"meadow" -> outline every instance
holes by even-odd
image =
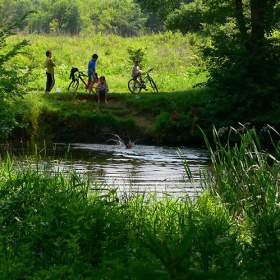
[[[59,88],[63,91],[67,89],[71,67],[76,67],[86,73],[88,63],[93,53],[97,53],[99,56],[97,63],[97,71],[99,76],[104,75],[110,87],[110,92],[128,93],[127,83],[131,76],[131,70],[133,63],[129,50],[137,54],[139,51],[143,54],[143,58],[141,62],[141,67],[144,71],[154,67],[153,76],[158,86],[160,92],[167,92],[184,91],[201,82],[205,81],[206,75],[205,67],[198,54],[198,45],[202,43],[200,38],[194,35],[184,36],[179,33],[173,34],[170,32],[160,34],[150,35],[134,38],[123,38],[112,35],[102,35],[102,33],[92,36],[71,37],[57,36],[19,35],[9,39],[11,43],[25,38],[29,40],[30,45],[26,50],[28,56],[17,56],[18,62],[24,63],[33,71],[31,80],[27,88],[33,91],[44,92],[45,82],[45,72],[44,65],[46,49],[53,51],[53,58],[57,65],[55,70],[56,84],[55,88]]]

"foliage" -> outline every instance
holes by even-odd
[[[160,114],[157,115],[154,126],[152,129],[152,133],[158,143],[170,143],[174,145],[177,143],[199,144],[198,140],[200,133],[197,126],[205,116],[208,113],[204,111],[205,101],[208,92],[203,90],[193,90],[186,93],[176,94],[176,98],[170,95],[165,95],[165,102],[161,101],[152,102],[160,109]],[[205,122],[201,125],[206,129],[208,124]]]
[[[227,95],[223,94],[222,97],[226,99],[230,98],[233,108],[239,107],[245,100],[250,101],[246,110],[254,110],[254,106],[259,109],[265,103],[264,108],[269,109],[274,105],[266,98],[270,96],[271,100],[277,100],[278,84],[278,70],[280,66],[278,62],[279,51],[279,47],[273,44],[273,40],[270,40],[263,44],[262,51],[258,54],[248,53],[244,45],[242,45],[233,28],[229,26],[224,29],[219,31],[213,38],[211,46],[207,46],[204,50],[205,57],[208,57],[208,68],[211,78],[207,84],[221,91],[223,89]],[[235,40],[231,38],[235,36]]]
[[[262,132],[268,135],[270,142],[270,152],[264,149],[261,144],[260,139],[255,129],[249,129],[245,125],[241,125],[238,129],[231,128],[227,131],[213,129],[213,134],[215,142],[213,149],[207,140],[206,140],[212,159],[212,175],[208,180],[207,187],[213,195],[218,197],[227,205],[231,215],[236,217],[240,226],[245,228],[246,232],[243,238],[239,240],[242,250],[242,266],[244,270],[244,277],[252,274],[257,268],[262,271],[263,279],[277,279],[280,257],[280,241],[277,233],[279,230],[279,184],[278,180],[279,174],[279,133],[270,126]],[[278,140],[275,143],[273,134],[277,136]]]
[[[203,18],[203,14],[202,1],[197,0],[189,4],[181,4],[181,6],[168,15],[165,24],[166,29],[169,30],[176,31],[178,30],[184,34],[186,34],[189,32],[196,32],[200,31],[202,26],[201,26],[204,21]]]
[[[197,83],[202,82],[206,80],[206,73],[204,63],[198,56],[196,52],[197,44],[200,44],[201,38],[192,36],[184,36],[179,33],[173,34],[169,32],[152,35],[146,35],[139,38],[124,38],[113,35],[99,34],[95,36],[82,36],[78,37],[62,36],[47,36],[27,35],[31,45],[28,49],[28,60],[24,62],[33,69],[34,79],[29,81],[28,88],[32,90],[44,91],[45,81],[43,66],[45,56],[45,52],[48,48],[53,51],[53,57],[56,63],[55,73],[56,81],[55,87],[59,88],[63,91],[67,90],[71,67],[74,66],[85,72],[89,61],[93,53],[97,53],[99,56],[97,63],[97,71],[99,76],[104,75],[109,85],[110,92],[128,93],[127,83],[131,75],[132,60],[134,56],[142,60],[141,64],[143,72],[154,67],[153,77],[157,84],[160,92],[172,92],[190,88]],[[84,84],[79,87],[79,91],[84,91]],[[12,38],[11,42],[16,42],[18,38]],[[94,48],[88,48],[89,44]],[[190,41],[194,42],[190,46]]]
[[[259,110],[272,111],[279,102],[279,78],[280,64],[279,56],[280,52],[278,39],[275,35],[279,20],[278,14],[279,4],[275,1],[264,0],[248,1],[241,0],[229,1],[218,1],[214,0],[206,1],[197,0],[191,3],[185,3],[175,9],[175,1],[171,1],[169,5],[163,6],[164,1],[157,2],[146,0],[139,2],[142,7],[146,5],[155,11],[169,13],[166,22],[167,29],[181,30],[184,34],[191,31],[203,31],[206,40],[201,44],[201,54],[206,62],[209,75],[206,85],[217,91],[211,98],[212,103],[207,107],[215,120],[226,118],[232,122],[241,121],[255,121]]]
[[[60,132],[64,131],[68,141],[72,141],[77,136],[86,141],[98,140],[96,133],[88,134],[86,126],[78,127],[79,114],[83,114],[83,121],[98,110],[114,115],[118,120],[122,118],[132,118],[138,123],[137,118],[146,119],[146,124],[140,123],[148,132],[150,141],[161,143],[172,143],[172,145],[196,143],[197,139],[203,144],[202,136],[197,129],[197,125],[203,128],[210,136],[212,123],[219,127],[234,125],[240,121],[248,122],[260,129],[268,123],[275,126],[279,126],[279,112],[276,99],[272,110],[268,110],[255,108],[253,100],[241,95],[240,100],[233,94],[224,95],[225,90],[220,91],[197,87],[192,91],[194,85],[205,82],[207,78],[204,62],[197,54],[198,46],[209,42],[197,35],[166,32],[153,35],[146,35],[139,38],[122,38],[117,36],[100,34],[93,37],[42,36],[32,35],[26,36],[31,45],[26,47],[27,56],[21,56],[14,58],[16,63],[26,64],[32,71],[32,77],[25,88],[28,92],[27,109],[24,100],[17,102],[17,121],[24,125],[25,130],[13,130],[13,136],[17,138],[36,135],[53,139],[58,132],[57,137],[61,137]],[[95,96],[88,95],[83,84],[79,87],[77,94],[67,92],[70,70],[73,65],[85,72],[93,50],[87,47],[89,43],[94,46],[94,52],[98,53],[97,72],[101,75],[105,75],[109,86],[109,105],[106,109],[97,105]],[[127,83],[130,78],[132,63],[127,49],[136,50],[141,50],[145,52],[143,70],[154,67],[152,75],[159,88],[159,93],[155,94],[150,91],[142,91],[138,100],[127,90]],[[46,78],[43,66],[46,48],[52,50],[56,65],[55,72],[56,84],[50,98],[43,96]],[[24,36],[10,37],[8,42],[11,46],[21,40]],[[59,118],[64,122],[57,122],[57,116],[68,113],[68,124],[64,117]],[[199,111],[199,115],[193,117],[194,108]],[[69,125],[69,119],[75,123],[70,129]],[[69,101],[64,108],[63,101]],[[60,93],[56,93],[56,88],[60,88]],[[235,109],[232,104],[239,104]],[[179,112],[175,118],[176,109]],[[42,110],[41,103],[45,103]],[[51,129],[50,124],[55,125]],[[58,130],[56,124],[60,124]],[[267,98],[266,102],[272,99]]]
[[[144,25],[147,19],[143,13],[141,13],[139,6],[134,4],[129,0],[121,0],[123,1],[115,0],[109,1],[96,3],[94,8],[90,15],[92,21],[93,29],[96,33],[101,32],[107,34],[114,34],[125,37],[138,36],[140,35],[144,27]]]
[[[17,27],[26,19],[28,15],[26,14],[12,24],[6,27],[2,27],[0,30],[0,105],[0,137],[5,139],[11,132],[14,126],[19,124],[16,123],[15,116],[18,113],[13,110],[14,108],[13,104],[17,97],[21,97],[24,93],[24,88],[27,82],[27,78],[29,73],[29,69],[24,64],[20,63],[13,63],[12,60],[16,57],[23,53],[23,49],[28,45],[28,41],[25,39],[13,45],[9,44],[7,38],[15,34],[13,30]]]
[[[143,48],[133,49],[132,47],[128,47],[127,51],[129,55],[129,60],[130,58],[132,65],[135,60],[139,60],[140,63],[142,63],[144,59],[145,53],[145,51],[141,49]]]
[[[53,3],[49,1],[45,1],[41,3],[36,3],[36,9],[37,13],[32,17],[28,23],[28,28],[29,32],[46,33],[59,34],[63,34],[67,33],[71,35],[79,34],[82,25],[82,21],[79,7],[77,1],[61,0],[53,1]]]
[[[147,25],[148,15],[141,12],[139,5],[130,0],[124,0],[120,1],[114,0],[101,1],[95,0],[89,0],[86,5],[80,0],[68,1],[70,0],[46,0],[42,1],[26,0],[10,1],[0,0],[0,8],[1,6],[0,16],[5,20],[5,24],[10,24],[17,20],[23,14],[35,9],[37,13],[32,16],[29,21],[22,22],[19,27],[22,32],[24,30],[30,33],[45,34],[67,34],[71,35],[88,34],[97,34],[100,32],[108,34],[113,34],[123,36],[138,36],[154,27],[158,28],[156,24],[150,19],[151,23]],[[89,7],[94,7],[94,9],[89,9]]]
[[[81,178],[74,171],[64,174],[58,171],[52,163],[44,166],[37,161],[35,170],[25,161],[24,166],[11,160],[8,155],[6,162],[2,162],[0,172],[1,179],[0,194],[2,224],[6,226],[1,231],[0,245],[2,249],[0,256],[1,263],[0,270],[3,276],[10,279],[21,278],[60,278],[66,275],[70,278],[95,278],[122,279],[129,277],[136,279],[180,279],[187,277],[198,279],[219,275],[214,269],[206,270],[202,267],[201,259],[194,256],[201,254],[196,249],[195,235],[199,232],[204,220],[212,211],[212,217],[221,227],[225,220],[219,220],[220,212],[214,210],[216,205],[208,203],[209,207],[205,208],[201,202],[197,204],[188,197],[176,198],[171,198],[166,195],[161,199],[157,199],[156,194],[119,194],[116,189],[94,181],[94,178]],[[217,237],[213,235],[213,239],[205,237],[206,244],[211,244]]]
[[[16,22],[17,22],[21,17],[23,19],[18,23],[17,27],[21,29],[23,29],[28,23],[27,18],[23,18],[26,14],[30,13],[30,11],[36,10],[36,7],[34,7],[31,1],[27,0],[17,1],[1,0],[0,3],[0,18],[1,26],[7,27],[12,25]]]
[[[236,7],[223,5],[219,5],[214,1],[208,1],[207,6],[214,21],[219,24],[207,27],[211,34],[211,41],[203,47],[203,54],[207,62],[207,69],[209,70],[210,78],[207,84],[217,90],[214,103],[213,105],[223,104],[222,109],[219,114],[224,116],[225,110],[229,112],[239,108],[239,112],[238,117],[244,121],[251,121],[256,115],[258,110],[272,110],[279,101],[278,95],[279,89],[279,72],[280,68],[279,57],[280,51],[278,42],[271,38],[272,32],[272,25],[275,1],[261,1],[263,5],[259,7],[252,3],[246,5],[240,1],[240,6],[236,5]],[[237,120],[233,116],[232,120]],[[252,12],[249,13],[250,8]]]
[[[145,0],[134,0],[135,2],[140,4],[141,8],[145,11],[150,11],[155,14],[157,14],[158,13],[161,18],[165,19],[170,12],[179,7],[181,3],[189,3],[193,1],[191,0],[179,0],[181,1],[175,0],[161,0],[157,1]]]
[[[112,133],[126,133],[128,125],[122,129],[120,125],[110,126],[108,114],[112,114],[119,124],[122,118],[130,124],[130,132],[134,134],[137,130],[130,120],[138,118],[138,114],[149,117],[151,112],[152,121],[160,113],[160,109],[166,107],[154,107],[155,100],[164,99],[161,104],[165,103],[165,96],[172,96],[167,92],[174,92],[172,99],[176,99],[177,93],[182,105],[189,102],[187,90],[197,83],[205,80],[206,73],[202,62],[195,53],[195,45],[190,45],[189,40],[199,42],[200,38],[191,39],[179,33],[166,32],[156,35],[147,35],[140,38],[122,38],[118,36],[101,34],[93,37],[85,36],[76,37],[64,36],[48,36],[28,35],[27,37],[30,42],[26,49],[26,57],[20,56],[13,58],[13,62],[25,64],[33,71],[26,87],[28,94],[24,100],[17,102],[17,109],[23,113],[16,118],[25,128],[13,129],[13,138],[24,137],[36,138],[38,137],[51,139],[63,137],[64,140],[71,141],[78,138],[82,141],[99,141],[97,133],[105,129],[118,129]],[[109,85],[109,105],[103,108],[103,104],[97,105],[95,95],[90,95],[85,91],[85,86],[81,83],[76,94],[67,91],[71,67],[76,66],[85,73],[88,62],[92,55],[93,50],[88,48],[89,43],[94,46],[94,52],[98,53],[97,70],[99,76],[104,75]],[[127,90],[127,83],[131,75],[132,63],[129,50],[133,56],[135,52],[144,55],[141,64],[143,71],[153,68],[152,76],[157,84],[160,92],[157,96],[149,90],[141,92],[139,100]],[[46,49],[52,50],[53,58],[56,63],[55,74],[56,85],[50,96],[44,96],[46,78],[44,69],[45,53]],[[97,123],[90,121],[91,116],[99,113],[109,122],[104,127]],[[21,40],[22,36],[9,38],[9,44],[14,44]],[[136,108],[136,117],[130,110],[137,107],[139,103],[139,112]],[[89,132],[86,125],[89,123],[90,127],[97,127]],[[175,130],[182,135],[185,130]],[[183,125],[183,114],[181,120],[180,126]],[[149,131],[150,124],[144,130]],[[184,137],[177,137],[183,141]],[[141,126],[146,125],[140,122]],[[58,94],[56,89],[60,89]],[[173,112],[168,110],[168,114]],[[173,122],[175,128],[176,121]],[[112,123],[116,124],[115,119]]]

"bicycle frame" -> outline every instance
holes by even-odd
[[[154,69],[152,68],[150,69],[142,74],[142,80],[137,78],[138,79],[130,79],[128,82],[128,88],[131,93],[135,93],[136,94],[140,93],[142,89],[148,90],[146,87],[149,82],[154,92],[158,92],[158,89],[156,84],[152,78],[149,73]],[[144,84],[143,82],[144,80]]]
[[[83,77],[84,77],[88,76],[86,75],[81,71],[77,70],[78,74],[75,78],[73,75],[72,80],[70,83],[68,87],[68,92],[69,90],[76,91],[78,89],[79,85],[79,81],[80,79],[85,86],[87,90],[89,87],[89,83],[86,82]]]
[[[87,88],[88,85],[84,80],[82,77],[84,77],[88,76],[83,73],[84,72],[78,71],[78,75],[76,79],[80,79],[85,85]]]
[[[146,75],[143,79],[145,82],[146,83],[150,81],[151,79],[151,78],[148,72],[147,73]]]

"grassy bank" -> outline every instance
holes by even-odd
[[[97,143],[103,141],[103,137],[104,133],[110,133],[117,134],[123,139],[128,136],[134,139],[142,139],[142,143],[169,144],[173,145],[186,144],[203,143],[203,139],[197,125],[202,127],[207,125],[207,119],[204,115],[205,110],[203,106],[207,93],[206,91],[197,89],[186,92],[178,92],[158,94],[146,92],[140,93],[140,99],[131,94],[109,93],[109,104],[97,104],[95,95],[90,95],[84,92],[72,93],[54,93],[47,96],[33,92],[27,94],[23,100],[19,100],[16,105],[25,117],[24,122],[28,122],[23,128],[18,130],[14,135],[14,139],[24,138],[28,139],[33,138],[38,138],[53,141],[80,142]]]
[[[206,72],[204,64],[199,58],[197,49],[202,40],[194,35],[186,36],[179,34],[164,33],[155,35],[149,35],[138,38],[121,38],[113,35],[107,36],[100,34],[93,37],[54,37],[31,35],[26,36],[30,43],[24,55],[18,55],[11,63],[25,64],[32,72],[26,88],[26,94],[24,100],[18,100],[14,109],[17,113],[18,128],[13,130],[13,138],[44,139],[54,141],[67,141],[98,142],[100,134],[108,132],[117,134],[123,137],[127,136],[144,139],[144,142],[177,145],[193,143],[197,142],[197,124],[205,128],[208,124],[203,125],[200,121],[204,119],[203,113],[207,96],[207,90],[193,89],[193,85],[206,81]],[[99,76],[104,74],[109,85],[109,103],[108,107],[96,104],[96,97],[87,94],[83,85],[74,93],[67,93],[71,66],[75,66],[86,73],[88,63],[93,53],[98,53],[97,70]],[[154,67],[152,75],[158,86],[159,93],[155,94],[150,91],[142,92],[138,100],[127,90],[127,84],[131,76],[132,61],[129,53],[142,50],[144,55],[141,64],[144,70]],[[46,79],[44,65],[46,49],[52,50],[54,60],[56,64],[55,72],[56,84],[50,96],[44,96]],[[25,35],[8,38],[10,44],[20,41]],[[55,93],[58,88],[60,93]],[[200,134],[199,139],[203,141]]]
[[[24,55],[19,55],[10,62],[16,64],[24,64],[28,70],[32,71],[25,89],[26,94],[24,99],[15,101],[14,108],[17,123],[12,132],[12,139],[44,139],[52,141],[66,141],[99,142],[101,133],[115,133],[122,137],[142,138],[144,142],[162,145],[190,145],[199,144],[204,142],[198,129],[199,125],[210,137],[213,124],[218,128],[235,126],[239,123],[251,123],[251,126],[260,129],[269,123],[279,129],[279,113],[276,105],[275,110],[260,112],[245,110],[243,106],[230,111],[226,109],[230,105],[230,95],[227,100],[216,98],[220,95],[205,88],[193,87],[206,81],[207,77],[205,62],[200,59],[199,52],[201,44],[205,44],[204,39],[194,35],[172,34],[168,32],[160,34],[143,36],[139,38],[121,38],[116,36],[99,34],[93,37],[62,37],[30,35],[25,37],[31,42]],[[105,75],[110,88],[109,94],[110,106],[97,105],[95,97],[87,95],[84,86],[80,87],[76,94],[70,94],[67,90],[71,67],[74,66],[86,72],[88,62],[93,53],[98,53],[97,70],[100,75]],[[132,64],[130,52],[143,51],[144,57],[141,63],[144,70],[154,67],[152,75],[158,86],[159,93],[155,94],[150,91],[142,92],[140,98],[136,99],[127,89],[127,83],[131,76],[131,68]],[[46,48],[52,50],[57,66],[55,70],[56,84],[51,96],[44,96],[46,78],[43,66]],[[21,35],[9,38],[8,45],[19,41],[25,36]],[[58,88],[60,93],[55,93]]]
[[[194,200],[186,196],[157,198],[155,193],[138,194],[128,193],[121,195],[111,186],[100,184],[90,177],[81,177],[73,171],[66,175],[53,168],[55,163],[43,167],[38,159],[36,167],[7,159],[1,164],[0,203],[1,225],[0,244],[1,248],[0,261],[0,273],[3,279],[179,279],[278,279],[280,258],[279,221],[279,189],[278,185],[279,169],[278,157],[279,149],[276,144],[270,153],[264,152],[254,131],[245,128],[241,131],[231,131],[228,135],[235,133],[241,140],[240,146],[232,147],[222,144],[218,134],[214,131],[216,147],[215,152],[208,146],[211,155],[213,168],[202,181],[205,191]],[[274,134],[274,130],[269,130],[268,135]]]

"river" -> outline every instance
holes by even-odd
[[[122,143],[118,144],[92,144],[74,143],[70,144],[62,143],[56,143],[51,147],[45,148],[37,146],[35,153],[44,161],[49,162],[55,162],[54,168],[63,172],[74,170],[81,175],[87,174],[94,178],[98,183],[105,187],[118,189],[119,192],[154,192],[161,193],[166,192],[171,195],[179,195],[185,192],[192,196],[196,194],[200,189],[200,175],[202,170],[209,167],[210,162],[208,153],[204,148],[170,147],[164,147],[135,144],[131,149],[126,149]],[[31,153],[29,148],[18,145],[12,149],[14,154],[30,155]],[[190,181],[184,168],[183,161],[187,160],[193,179]]]

